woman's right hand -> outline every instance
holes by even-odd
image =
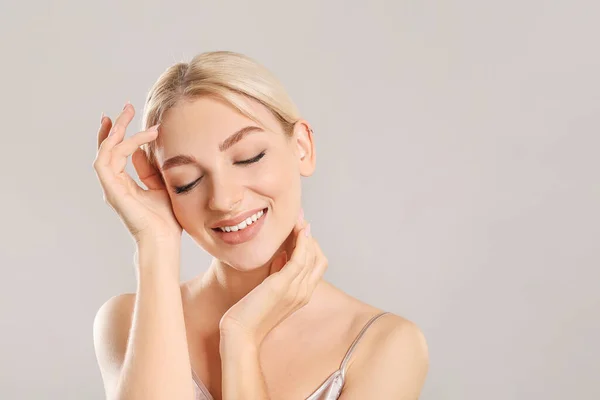
[[[170,198],[159,172],[148,161],[140,146],[157,138],[158,134],[158,126],[139,132],[124,140],[127,127],[135,115],[134,107],[128,102],[113,124],[109,117],[103,117],[98,133],[98,152],[93,164],[104,193],[104,199],[119,216],[137,243],[143,240],[180,240],[182,229],[173,213]],[[125,170],[127,159],[130,154],[137,174],[148,190],[139,186]]]

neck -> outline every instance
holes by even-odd
[[[215,258],[212,261],[206,276],[211,281],[210,285],[218,295],[221,304],[224,308],[223,313],[240,300],[269,276],[270,262],[258,268],[248,271],[240,271],[229,265]]]
[[[291,256],[295,240],[293,231],[273,255],[271,259],[265,264],[249,271],[240,271],[216,258],[213,259],[209,268],[203,278],[203,286],[212,288],[213,292],[218,300],[218,304],[213,304],[219,308],[219,313],[223,314],[230,308],[266,279],[271,273],[271,262],[273,258],[285,249],[289,259]]]

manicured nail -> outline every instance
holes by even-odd
[[[105,116],[104,112],[102,112],[101,115],[101,121],[100,121],[102,125],[103,121],[103,120]]]
[[[123,109],[124,111],[127,107],[127,106],[131,104],[129,100],[128,100],[124,106]]]
[[[310,230],[311,227],[310,222],[305,229],[305,236],[308,237],[310,236],[310,232],[311,228]]]
[[[160,124],[157,124],[153,126],[149,128],[148,127],[148,131],[157,131]]]

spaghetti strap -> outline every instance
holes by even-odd
[[[197,375],[193,369],[191,370],[193,381],[195,384],[195,390],[199,390],[199,393],[195,393],[195,399],[198,400],[214,400],[213,396],[205,385]]]
[[[338,399],[344,385],[346,365],[357,345],[371,324],[380,317],[390,312],[384,311],[371,318],[363,327],[349,348],[341,363],[341,367],[330,375],[306,400],[331,400]],[[192,376],[195,383],[195,400],[213,400],[214,398],[204,384],[192,369]]]
[[[348,350],[343,360],[342,361],[340,369],[342,376],[345,376],[346,369],[346,365],[357,345],[365,333],[372,323],[380,317],[390,312],[389,311],[385,311],[376,315],[369,320],[364,326],[351,345]]]

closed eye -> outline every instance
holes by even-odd
[[[184,193],[188,191],[199,182],[202,178],[201,176],[200,178],[199,178],[193,182],[184,186],[178,186],[174,187],[176,195],[177,194],[179,194]]]
[[[239,164],[244,165],[251,164],[259,161],[265,155],[266,151],[262,151],[261,153],[254,157],[250,159],[236,162],[235,164]]]
[[[179,194],[187,192],[193,188],[202,178],[202,176],[195,181],[191,183],[184,186],[178,186],[174,187],[176,195],[177,194]],[[265,156],[266,152],[267,151],[263,151],[256,156],[250,159],[235,162],[236,165],[247,165],[258,162],[261,159]]]

